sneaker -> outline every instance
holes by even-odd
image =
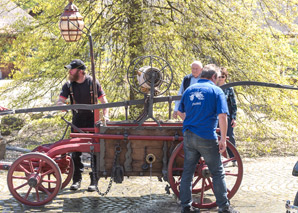
[[[181,213],[187,213],[191,212],[200,213],[200,210],[195,208],[191,206],[187,206],[187,207],[182,208]]]
[[[96,187],[97,186],[93,185],[90,184],[87,189],[88,192],[92,192],[96,191]]]
[[[238,211],[234,209],[230,206],[225,206],[227,207],[221,208],[223,209],[219,208],[218,213],[240,213]]]
[[[71,185],[70,190],[78,190],[79,189],[81,185],[81,181],[76,181],[78,182],[75,182]]]

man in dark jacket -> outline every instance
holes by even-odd
[[[202,71],[202,67],[203,67],[201,62],[199,61],[194,61],[191,65],[191,67],[192,73],[184,77],[179,90],[178,93],[178,95],[182,95],[187,88],[191,85],[195,83],[197,83],[200,78],[201,73]],[[173,114],[173,118],[176,119],[179,112],[178,109],[180,102],[181,101],[175,101],[175,106]],[[182,115],[179,114],[180,118]]]

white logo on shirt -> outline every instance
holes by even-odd
[[[204,100],[204,96],[201,92],[197,91],[198,92],[194,92],[190,94],[190,101],[193,101],[195,96],[198,100]]]

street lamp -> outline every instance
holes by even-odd
[[[78,8],[73,4],[73,0],[69,0],[69,4],[65,7],[64,12],[61,16],[59,26],[61,33],[63,37],[66,42],[73,42],[77,41],[81,38],[82,32],[84,28],[84,24],[82,15],[79,12]]]
[[[73,42],[78,41],[81,37],[82,33],[87,34],[82,30],[85,29],[88,31],[89,43],[90,51],[91,69],[93,81],[93,88],[94,104],[98,104],[98,97],[96,81],[94,57],[93,44],[91,33],[89,29],[84,26],[83,18],[78,9],[73,3],[73,0],[69,0],[69,3],[65,8],[60,18],[59,29],[60,27],[61,34],[66,42]],[[94,120],[95,124],[98,120],[99,116],[99,110],[95,108],[94,113]]]

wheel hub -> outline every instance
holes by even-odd
[[[210,178],[211,177],[211,173],[209,169],[207,168],[205,168],[202,170],[202,174],[203,178]]]
[[[41,179],[39,175],[35,174],[34,174],[30,175],[30,176],[28,180],[28,185],[31,187],[35,187],[39,184]]]

